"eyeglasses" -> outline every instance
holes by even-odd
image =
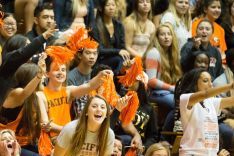
[[[14,23],[4,23],[3,25],[5,28],[16,27],[16,24]]]

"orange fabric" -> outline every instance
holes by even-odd
[[[123,76],[119,76],[118,79],[119,77],[119,82],[125,86],[127,87],[133,85],[133,84],[136,80],[136,77],[141,74],[143,74],[143,70],[141,57],[135,57],[135,61],[133,65],[130,68],[126,70],[126,74]]]
[[[50,56],[52,58],[52,62],[53,62],[58,65],[59,64],[68,64],[74,57],[75,56],[75,52],[70,50],[66,47],[58,46],[50,46],[45,49],[47,50],[45,50],[49,57]]]
[[[93,90],[90,94],[90,95],[95,96],[97,93],[100,97],[101,96],[105,99],[107,103],[111,105],[113,107],[115,107],[118,99],[120,98],[117,93],[115,87],[114,81],[113,80],[113,76],[109,75],[109,77],[108,75],[104,81],[104,82],[97,90]]]
[[[16,136],[16,138],[18,142],[21,145],[19,146],[24,146],[30,144],[30,141],[33,139],[29,136],[25,136],[27,135],[25,131],[24,133],[24,129],[20,129],[18,133],[17,134],[16,132],[17,128],[18,127],[21,120],[23,116],[23,107],[15,120],[5,125],[0,123],[0,130],[6,129],[10,129],[16,133]]]
[[[225,52],[227,49],[225,38],[225,32],[223,28],[218,24],[215,22],[213,22],[214,31],[210,40],[211,45],[215,46],[220,48],[221,52]],[[196,36],[196,30],[199,23],[202,19],[205,19],[203,18],[197,18],[193,21],[192,26],[192,36]]]
[[[71,121],[70,112],[70,106],[71,106],[68,102],[68,96],[67,98],[66,88],[64,87],[59,91],[52,91],[45,87],[44,89],[44,93],[46,97],[48,108],[48,117],[50,121],[51,119],[53,123],[63,126],[69,122]],[[56,136],[59,134],[57,133],[51,132],[50,135],[52,137]]]
[[[126,154],[124,155],[127,156],[137,156],[137,152],[136,149],[130,148]]]
[[[8,123],[8,124],[5,125],[0,123],[0,130],[6,129],[10,129],[15,132],[16,132],[16,130],[23,116],[23,108],[22,108],[16,119],[16,120],[13,121]]]
[[[119,118],[121,120],[122,124],[127,125],[135,118],[135,115],[139,106],[139,100],[136,92],[134,91],[128,91],[127,95],[130,96],[132,96],[127,105],[121,112]]]
[[[4,22],[3,23],[4,12],[0,11],[0,26],[2,26]]]
[[[98,47],[98,43],[90,38],[87,34],[88,34],[88,30],[84,28],[81,28],[77,30],[68,40],[67,46],[73,51],[77,52],[78,51],[84,48],[92,49],[96,49]]]
[[[42,131],[41,132],[38,143],[38,148],[40,156],[46,156],[50,155],[53,148],[53,146],[49,136],[46,132]]]

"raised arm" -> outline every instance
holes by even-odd
[[[195,93],[191,95],[189,100],[188,107],[191,107],[197,103],[202,101],[210,97],[213,97],[223,92],[226,92],[231,89],[234,88],[234,83],[230,83],[232,84],[229,84],[222,86],[208,89],[204,91],[200,91]],[[234,97],[229,97],[227,98],[223,98],[221,101],[221,106],[219,107],[224,108],[234,105]]]
[[[71,86],[67,87],[69,95],[70,95],[70,97],[69,101],[73,99],[71,98],[79,98],[87,94],[91,91],[97,89],[104,81],[104,77],[109,76],[107,75],[112,74],[114,73],[110,70],[104,70],[100,72],[99,72],[97,76],[96,76],[87,83],[79,86]]]
[[[46,55],[44,52],[40,58],[38,63],[39,69],[35,77],[23,88],[17,88],[11,91],[4,102],[3,106],[7,108],[14,108],[23,104],[26,99],[35,91],[38,86],[39,82],[40,83],[43,76],[46,71],[46,67],[45,62]]]

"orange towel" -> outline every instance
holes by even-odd
[[[38,143],[38,148],[40,156],[46,156],[50,155],[53,148],[53,145],[52,144],[49,136],[46,132],[42,131],[41,132]]]
[[[134,91],[128,91],[127,95],[130,96],[132,96],[128,103],[128,104],[121,112],[119,117],[122,122],[122,124],[127,125],[135,118],[135,115],[139,106],[139,100],[136,92]]]

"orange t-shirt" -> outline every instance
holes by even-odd
[[[216,46],[214,47],[219,47],[222,53],[224,53],[227,49],[225,38],[225,32],[223,28],[218,24],[215,22],[213,22],[214,31],[210,40],[211,45]],[[202,19],[205,19],[203,18],[196,18],[192,23],[192,36],[196,36],[196,30],[199,23]]]
[[[48,114],[49,120],[52,120],[52,122],[61,126],[63,126],[69,122],[71,121],[70,112],[70,106],[71,106],[68,102],[68,96],[67,98],[66,88],[64,87],[59,91],[52,91],[45,87],[44,89],[44,93],[46,97],[48,108]],[[59,135],[56,133],[50,133],[51,137]]]

